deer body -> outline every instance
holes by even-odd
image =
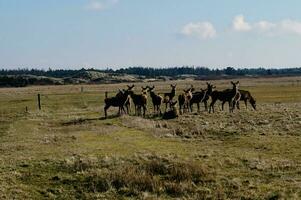
[[[141,94],[136,94],[132,91],[132,87],[129,91],[130,97],[131,97],[135,107],[135,114],[141,115],[141,107],[143,110],[143,115],[144,117],[147,110],[147,96],[146,91],[145,93],[146,88],[144,89],[143,87],[143,93]]]
[[[164,102],[166,106],[165,108],[165,112],[167,109],[167,105],[169,104],[171,107],[171,102],[175,96],[176,92],[176,84],[174,85],[170,84],[172,85],[170,85],[172,89],[170,93],[164,93]]]
[[[208,100],[210,98],[207,95],[207,91],[205,90],[201,90],[203,91],[193,93],[192,95],[192,99],[190,101],[190,109],[192,113],[193,109],[193,104],[197,104],[197,109],[199,113],[200,109],[200,103],[203,102],[204,102],[205,108],[207,111],[207,105],[206,96]]]
[[[207,82],[207,89],[205,90],[201,89],[201,90],[202,91],[193,93],[192,100],[191,98],[190,105],[190,109],[192,113],[193,108],[193,104],[197,104],[198,112],[200,111],[200,105],[199,105],[202,101],[204,104],[205,110],[208,111],[207,101],[208,101],[212,92],[212,89],[216,87],[212,85],[213,84]]]
[[[209,112],[210,113],[212,108],[213,113],[214,111],[214,104],[215,104],[217,100],[219,100],[223,102],[228,102],[229,104],[229,111],[232,112],[233,112],[234,108],[233,107],[234,104],[234,107],[237,101],[238,95],[240,99],[240,94],[237,93],[239,93],[238,89],[239,81],[238,81],[235,83],[231,81],[231,83],[233,86],[233,88],[232,89],[228,89],[221,91],[213,91],[211,94],[212,101],[210,105]]]
[[[247,109],[247,103],[249,100],[249,102],[255,111],[256,109],[256,101],[252,96],[250,92],[245,90],[239,90],[240,95],[241,93],[240,101],[244,101],[246,109]],[[239,110],[239,102],[237,102],[237,107]]]
[[[129,98],[129,94],[128,91],[123,91],[125,92],[120,91],[120,93],[114,97],[108,97],[108,92],[105,92],[105,98],[104,102],[105,102],[104,110],[105,114],[105,118],[107,118],[107,110],[111,107],[119,107],[119,116],[123,110],[125,114],[124,104],[125,106],[126,100],[127,102]]]
[[[157,114],[159,113],[162,114],[161,107],[162,102],[163,98],[159,95],[158,95],[153,91],[155,87],[155,86],[151,87],[148,87],[148,92],[150,93],[150,97],[151,97],[153,105],[154,113],[158,113]]]
[[[194,90],[193,86],[190,86],[192,87],[186,90],[184,90],[184,93],[180,94],[178,97],[179,104],[180,114],[184,113],[185,109],[189,111],[190,107],[191,109],[190,102],[193,97],[192,91]]]

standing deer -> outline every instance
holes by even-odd
[[[229,111],[232,112],[234,111],[233,105],[235,106],[237,99],[236,99],[239,95],[239,99],[240,97],[239,90],[238,92],[239,81],[238,81],[235,83],[231,81],[232,87],[233,85],[232,89],[228,89],[221,91],[213,91],[211,94],[212,101],[211,102],[209,110],[209,113],[211,113],[211,108],[214,113],[214,104],[215,104],[217,100],[219,100],[223,102],[226,102],[226,100],[229,104]],[[223,110],[223,107],[222,108]]]
[[[193,97],[192,91],[194,91],[194,89],[192,85],[191,86],[189,89],[185,90],[184,91],[183,89],[184,93],[180,94],[178,97],[179,104],[180,114],[184,113],[185,109],[189,111],[190,107],[191,109],[190,102]]]
[[[239,90],[240,94],[241,94],[241,98],[240,100],[245,102],[246,109],[247,107],[247,102],[249,99],[249,102],[255,111],[256,109],[256,101],[253,97],[249,91],[241,90]],[[239,107],[239,104],[238,105]]]
[[[125,104],[127,111],[128,114],[132,113],[131,112],[131,100],[130,95],[126,103]],[[127,85],[128,89],[127,88],[128,91],[133,89],[134,88],[134,84],[131,86]]]
[[[244,101],[246,109],[248,109],[247,103],[249,100],[249,102],[255,111],[256,109],[256,101],[252,96],[250,92],[245,90],[239,90],[240,95],[241,93],[240,101]],[[238,101],[236,105],[238,109],[240,109],[239,104],[239,103]]]
[[[200,92],[194,92],[192,96],[192,98],[190,102],[190,107],[191,113],[193,110],[193,104],[197,104],[198,113],[200,110],[200,105],[199,105],[202,101],[204,104],[205,110],[208,111],[207,101],[208,101],[212,92],[212,89],[216,87],[212,85],[213,84],[207,82],[207,89],[203,90],[202,88]]]
[[[171,84],[170,87],[171,85],[171,89],[172,88],[170,93],[164,93],[164,101],[163,101],[165,104],[165,112],[167,109],[167,107],[168,103],[171,107],[171,104],[170,104],[174,97],[175,97],[176,91],[176,84],[174,85]]]
[[[150,98],[151,96],[152,100],[154,112],[155,113],[159,114],[160,112],[160,116],[162,114],[161,110],[161,106],[163,98],[159,95],[158,95],[153,91],[155,87],[154,85],[151,87],[148,86],[148,91],[150,94]]]
[[[141,115],[141,107],[143,110],[143,115],[144,117],[147,110],[147,87],[145,88],[142,87],[142,94],[135,94],[132,90],[132,89],[134,86],[133,84],[131,89],[128,90],[131,98],[132,98],[135,108],[135,114]]]
[[[127,91],[123,91],[119,90],[119,93],[114,97],[108,97],[108,92],[105,92],[105,97],[104,101],[105,103],[104,110],[105,114],[105,118],[107,118],[107,110],[111,107],[118,107],[119,109],[118,115],[122,114],[122,110],[125,114],[125,110],[124,107],[126,102],[128,101],[129,97],[129,92]]]

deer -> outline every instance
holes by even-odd
[[[189,112],[190,106],[190,102],[193,97],[192,91],[194,91],[193,85],[190,86],[192,87],[188,88],[190,89],[184,90],[183,89],[184,93],[180,94],[178,97],[179,104],[180,114],[184,113],[184,112],[186,108]]]
[[[213,84],[207,82],[207,89],[202,89],[201,87],[201,91],[196,92],[192,93],[192,99],[190,101],[190,107],[191,113],[193,110],[193,104],[197,104],[197,107],[199,113],[200,111],[200,105],[199,105],[202,101],[204,104],[205,110],[208,111],[207,101],[208,101],[212,92],[212,89],[216,87],[212,85]]]
[[[128,114],[132,113],[131,112],[131,99],[130,96],[125,104],[127,111]],[[134,84],[131,86],[127,85],[127,87],[128,89],[127,88],[128,91],[133,89],[134,88]]]
[[[239,82],[238,80],[235,84],[233,81],[231,81],[232,87],[233,85],[232,89],[227,89],[222,91],[218,91],[216,90],[211,93],[211,98],[212,100],[209,109],[209,113],[211,113],[211,108],[214,113],[214,104],[215,104],[217,100],[224,101],[229,103],[229,112],[233,112],[234,108],[233,105],[235,106],[237,101],[238,95],[240,99],[240,95],[238,90]]]
[[[153,91],[155,87],[154,84],[152,87],[146,86],[148,87],[148,91],[152,100],[153,105],[154,113],[160,114],[161,115],[162,113],[161,108],[162,100],[163,100],[162,96],[158,95]]]
[[[170,85],[172,89],[171,88],[171,92],[167,93],[164,93],[164,101],[163,101],[165,104],[165,112],[167,109],[167,107],[168,103],[171,107],[171,104],[170,104],[174,97],[175,97],[176,91],[176,85],[178,84],[172,85],[172,84]]]
[[[111,107],[118,107],[119,109],[118,114],[120,115],[122,114],[122,110],[125,114],[125,110],[124,108],[125,104],[129,99],[129,93],[126,89],[125,91],[119,90],[119,92],[116,96],[112,97],[108,97],[108,92],[105,92],[105,98],[104,100],[105,104],[104,108],[105,118],[107,118],[107,110]]]
[[[178,117],[179,116],[178,113],[177,106],[176,108],[177,101],[173,102],[170,102],[170,109],[169,111],[165,111],[162,117],[162,119],[166,119],[166,120],[170,119],[174,119]]]
[[[246,109],[248,109],[247,103],[249,100],[249,102],[255,111],[256,109],[256,101],[252,96],[250,92],[245,90],[238,90],[240,94],[241,95],[239,100],[242,101],[244,101]],[[239,101],[237,101],[236,104],[237,109],[240,109],[239,105]]]
[[[147,110],[147,88],[141,87],[142,89],[142,94],[135,94],[132,90],[134,87],[134,85],[132,85],[131,89],[127,90],[129,91],[129,94],[134,104],[135,108],[135,114],[141,115],[141,107],[143,110],[143,115],[144,117]]]

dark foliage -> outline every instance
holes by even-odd
[[[222,69],[211,69],[204,67],[194,67],[185,66],[181,67],[161,68],[140,67],[136,67],[122,68],[116,70],[110,69],[99,70],[92,68],[88,69],[72,70],[66,69],[68,70],[61,69],[53,70],[49,68],[48,70],[32,69],[18,69],[8,70],[4,69],[0,70],[0,75],[28,75],[45,76],[59,78],[63,78],[76,76],[79,72],[87,70],[88,71],[95,71],[108,73],[123,74],[130,74],[149,77],[167,76],[174,77],[182,75],[212,76],[219,76],[223,75],[236,76],[245,76],[250,75],[254,76],[285,75],[301,75],[301,68],[273,68],[269,69],[261,68],[246,68],[234,69],[233,67],[229,67]]]

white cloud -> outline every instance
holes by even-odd
[[[283,32],[296,34],[301,36],[301,22],[292,20],[285,20],[281,21],[278,25],[279,29]]]
[[[85,9],[93,11],[101,11],[109,8],[115,4],[118,3],[118,0],[90,0],[88,4],[85,7]]]
[[[281,35],[286,34],[291,34],[300,35],[301,37],[301,23],[300,21],[292,20],[288,19],[277,22],[271,22],[264,20],[256,22],[252,24],[246,21],[245,20],[243,15],[237,15],[233,20],[232,28],[234,31],[241,32],[249,32],[251,31],[264,34],[271,36]]]
[[[213,25],[209,22],[198,22],[194,23],[192,22],[187,24],[182,28],[181,33],[182,34],[186,36],[199,38],[200,39],[209,39],[214,38],[217,34],[215,29]]]
[[[250,31],[252,29],[251,25],[247,22],[245,20],[243,15],[239,15],[235,17],[233,21],[233,29],[236,31],[243,32]]]
[[[257,28],[258,31],[265,32],[271,31],[277,27],[277,24],[266,21],[260,21],[256,23],[255,23],[253,27],[256,31]]]

